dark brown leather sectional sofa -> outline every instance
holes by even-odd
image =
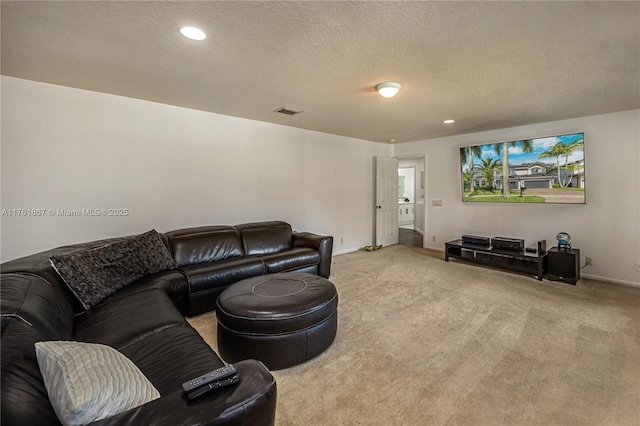
[[[275,420],[276,386],[273,376],[259,361],[247,360],[235,363],[241,379],[239,384],[220,393],[210,395],[189,403],[181,388],[183,382],[222,366],[223,362],[183,317],[213,310],[218,296],[225,288],[242,279],[263,274],[292,271],[306,272],[329,277],[333,237],[293,232],[286,222],[275,221],[229,226],[212,226],[177,230],[161,235],[178,267],[146,276],[116,292],[86,312],[49,263],[49,256],[102,245],[125,239],[117,238],[58,248],[2,264],[0,280],[0,302],[2,310],[1,377],[2,424],[60,424],[49,401],[33,348],[36,341],[69,340],[104,344],[115,348],[128,357],[160,392],[160,398],[126,412],[98,421],[93,424],[160,424],[173,425],[218,424],[271,425]]]

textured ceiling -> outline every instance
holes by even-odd
[[[380,142],[403,142],[640,108],[640,2],[118,2],[73,2],[1,1],[1,72],[5,75],[97,91]],[[385,100],[374,91],[375,84],[386,81],[398,81],[404,86],[395,98]],[[194,42],[179,36],[178,27],[189,24],[201,27],[209,36],[204,42]],[[288,116],[272,112],[282,106],[302,110],[303,114]],[[452,126],[442,124],[448,117],[457,120]]]

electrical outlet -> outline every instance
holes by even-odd
[[[640,272],[640,263],[639,261],[636,265],[636,271],[639,272]]]
[[[340,245],[343,245],[344,243],[344,239],[342,236],[340,239]]]
[[[432,236],[432,242],[435,242],[433,243],[437,242],[436,236]]]
[[[434,200],[436,199],[432,200],[432,206],[442,206],[443,204],[442,205],[442,200]]]
[[[592,266],[593,264],[593,259],[590,257],[586,257],[585,260],[585,266]]]

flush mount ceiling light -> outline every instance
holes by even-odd
[[[446,121],[445,119],[443,123],[446,124],[451,124],[455,122],[455,120],[451,119],[447,119]]]
[[[184,36],[190,39],[200,41],[206,39],[206,35],[203,31],[198,28],[189,26],[184,26],[179,29],[180,33]]]
[[[401,84],[394,82],[385,82],[377,85],[376,88],[380,95],[386,98],[390,98],[396,95],[401,87]]]

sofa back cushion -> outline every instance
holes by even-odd
[[[175,262],[155,229],[143,234],[94,248],[80,250],[61,255],[52,255],[50,259],[52,264],[58,273],[80,301],[87,311],[111,294],[123,287],[145,276],[166,270],[175,268]]]
[[[207,226],[177,230],[166,233],[173,256],[176,263],[179,268],[185,266],[244,256],[244,252],[241,238],[238,230],[231,226]]]
[[[76,312],[81,312],[85,310],[83,306],[51,264],[50,257],[64,255],[72,252],[100,247],[105,245],[124,241],[132,237],[126,236],[81,243],[59,247],[49,250],[3,263],[1,266],[2,273],[10,273],[31,274],[39,276],[46,280],[46,281],[63,289],[67,298],[73,305]],[[167,239],[164,234],[159,233],[158,235],[163,244],[168,248],[169,247]]]
[[[51,404],[37,363],[34,344],[39,341],[54,340],[69,340],[73,338],[74,313],[72,305],[65,293],[65,289],[34,275],[3,273],[0,277],[0,306],[2,317],[1,355],[1,424],[57,424],[58,420]]]
[[[265,254],[276,253],[293,247],[292,240],[292,231],[291,227],[288,223],[280,221],[272,221],[268,222],[261,222],[238,225],[236,227],[240,232],[243,242],[246,255],[261,255]]]

